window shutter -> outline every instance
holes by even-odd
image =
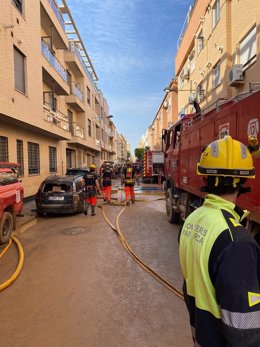
[[[14,46],[14,66],[15,84],[15,89],[16,89],[25,94],[25,76],[24,59],[25,61],[24,55],[21,54]]]

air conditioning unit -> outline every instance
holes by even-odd
[[[185,67],[183,71],[183,79],[189,79],[190,75],[190,68],[189,67]]]
[[[245,82],[244,79],[243,64],[235,64],[231,69],[229,73],[229,85],[233,85],[239,83],[243,83]]]

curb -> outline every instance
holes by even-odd
[[[37,221],[37,216],[31,215],[32,216],[27,216],[21,217],[17,216],[17,222],[16,229],[13,233],[13,235],[16,235],[24,232],[28,229],[36,224],[37,224],[38,220]]]

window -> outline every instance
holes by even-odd
[[[23,5],[22,0],[12,0],[13,5],[14,5],[22,15],[23,12]]]
[[[56,112],[57,110],[57,99],[54,94],[53,92],[43,92],[44,104],[47,104],[52,111]]]
[[[73,135],[74,135],[73,128],[73,114],[68,108],[67,110],[68,118],[69,130],[72,134]]]
[[[203,83],[201,82],[198,86],[197,93],[198,91],[198,99],[200,103],[205,97],[205,91],[203,87]]]
[[[21,140],[16,140],[17,157],[17,163],[21,165],[19,166],[18,167],[18,175],[20,176],[24,176],[24,162],[23,145],[23,141]]]
[[[184,76],[183,78],[184,74],[184,70],[182,70],[179,78],[179,87],[180,85],[179,89],[183,89],[184,85]]]
[[[220,62],[218,62],[213,68],[213,88],[217,87],[219,85],[220,81]]]
[[[90,106],[91,101],[90,90],[87,86],[87,101]]]
[[[49,146],[49,172],[57,172],[57,149],[54,147]]]
[[[39,174],[40,172],[40,163],[39,148],[39,144],[30,142],[28,142],[28,171],[29,175],[35,174]]]
[[[203,31],[201,30],[198,36],[197,41],[197,54],[199,54],[203,48],[204,46],[204,42]]]
[[[245,68],[245,66],[246,66],[253,61],[255,61],[256,55],[256,26],[255,26],[240,43],[240,64],[243,64]]]
[[[19,50],[14,47],[14,69],[15,85],[15,89],[25,94],[26,93],[25,80],[25,57]]]
[[[213,22],[213,28],[214,28],[220,19],[220,0],[217,0],[214,4],[212,8]]]
[[[195,67],[195,51],[193,50],[190,54],[189,59],[190,73],[192,73],[194,71]]]
[[[8,138],[3,136],[0,136],[0,162],[7,162],[9,161],[8,156]]]
[[[91,122],[92,121],[88,120],[88,134],[90,138],[92,133],[91,128]]]

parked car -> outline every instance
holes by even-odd
[[[66,175],[75,175],[73,176],[77,175],[84,176],[85,174],[90,172],[90,169],[88,168],[69,168],[68,170],[67,168]]]
[[[36,209],[39,215],[46,214],[65,213],[63,214],[74,213],[84,212],[84,188],[85,186],[84,179],[81,175],[73,176],[69,175],[65,176],[54,175],[48,177],[42,182],[36,195],[35,194]]]

